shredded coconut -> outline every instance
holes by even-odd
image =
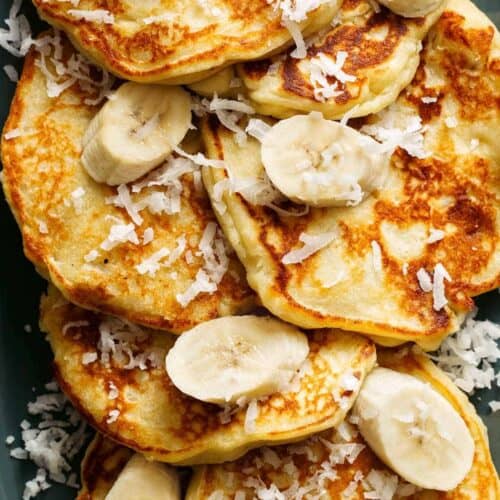
[[[78,20],[82,20],[87,21],[108,24],[114,24],[115,20],[114,15],[107,10],[102,9],[86,10],[68,9],[68,14],[74,17]]]
[[[247,126],[245,130],[247,133],[261,142],[264,138],[266,134],[271,130],[271,126],[262,120],[261,119],[251,118],[249,121]]]
[[[445,291],[444,280],[451,282],[452,280],[449,274],[445,268],[440,262],[434,267],[433,286],[433,306],[436,311],[441,310],[448,302],[448,301],[445,295]]]
[[[82,355],[82,364],[85,365],[91,364],[98,360],[98,356],[96,352],[87,352]]]
[[[90,263],[94,261],[99,257],[99,252],[96,250],[94,249],[92,250],[84,256],[84,260],[86,263]]]
[[[432,228],[430,228],[430,233],[428,238],[427,241],[428,244],[432,244],[436,242],[441,241],[446,235],[446,234],[443,230]]]
[[[255,432],[256,428],[256,424],[255,423],[259,413],[258,402],[256,399],[253,399],[249,402],[245,416],[244,424],[244,428],[245,432],[250,434]]]
[[[322,102],[328,99],[342,94],[344,92],[338,89],[338,82],[343,84],[356,81],[357,78],[353,75],[348,74],[342,69],[345,63],[348,55],[346,51],[340,51],[336,53],[336,58],[334,61],[324,53],[320,53],[310,60],[310,81],[314,88],[314,95],[315,99]],[[336,81],[332,84],[329,80],[332,76]]]
[[[304,232],[300,234],[299,241],[304,244],[300,249],[292,250],[282,257],[281,262],[286,265],[300,263],[327,246],[336,238],[337,234],[334,230],[333,232],[331,232],[315,235],[310,235]]]
[[[106,367],[113,363],[122,369],[130,370],[134,369],[145,370],[159,367],[162,363],[159,351],[153,347],[146,346],[151,343],[151,336],[150,332],[131,323],[114,317],[108,317],[99,324],[99,340],[97,344],[97,351],[99,362]]]
[[[500,401],[492,401],[488,403],[490,407],[492,412],[495,412],[500,411]]]
[[[419,284],[419,285],[422,290],[423,291],[427,293],[431,292],[433,288],[432,281],[432,280],[429,274],[424,268],[420,268],[417,272],[416,274]]]
[[[500,349],[497,343],[500,338],[500,326],[488,321],[477,321],[470,315],[459,331],[445,339],[436,353],[429,355],[437,364],[440,368],[448,374],[459,388],[472,395],[476,389],[491,388],[494,383],[498,384],[498,378],[495,374],[493,365],[500,357]]]
[[[128,242],[138,245],[140,243],[137,235],[135,229],[134,224],[116,224],[111,226],[109,236],[101,243],[100,248],[106,251],[112,250],[112,249],[121,244]]]
[[[225,244],[221,233],[215,222],[209,222],[204,231],[198,247],[203,258],[203,267],[197,272],[195,280],[190,284],[186,291],[176,296],[177,300],[184,308],[201,293],[214,293],[222,280],[228,268],[229,260],[226,254]]]
[[[143,23],[147,25],[154,24],[160,24],[166,22],[170,22],[175,21],[175,20],[177,16],[175,13],[167,13],[169,12],[161,14],[160,15],[147,17],[143,19]]]
[[[4,64],[3,69],[10,81],[14,82],[18,82],[19,78],[18,72],[17,72],[16,68],[12,65],[5,65]]]
[[[70,463],[83,447],[87,439],[86,424],[62,393],[58,392],[56,383],[46,385],[51,392],[39,396],[33,401],[28,404],[28,413],[33,417],[30,422],[23,421],[21,437],[24,447],[11,450],[10,455],[14,458],[25,460],[30,459],[38,468],[36,475],[33,479],[27,481],[22,499],[27,500],[34,497],[51,486],[48,480],[74,487],[78,489]]]
[[[382,143],[381,151],[392,152],[398,147],[403,149],[416,158],[427,158],[430,154],[425,150],[424,143],[424,133],[428,128],[422,125],[421,117],[398,111],[394,104],[392,105],[376,115],[378,119],[377,123],[370,125],[364,125],[360,131],[373,137],[377,140]]]
[[[115,384],[111,381],[109,381],[108,384],[108,399],[112,400],[117,399],[119,395],[119,391]]]
[[[118,409],[114,409],[110,411],[106,420],[106,422],[107,424],[111,424],[117,421],[120,414],[120,412]]]

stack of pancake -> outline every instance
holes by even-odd
[[[42,300],[40,323],[53,349],[56,380],[74,405],[98,432],[83,461],[81,499],[126,498],[124,485],[141,484],[146,498],[180,498],[178,466],[195,466],[187,489],[187,499],[302,498],[500,498],[500,490],[484,427],[470,402],[422,351],[436,349],[447,335],[454,334],[474,307],[473,297],[500,286],[500,152],[495,134],[500,126],[500,36],[493,23],[468,0],[412,3],[432,6],[420,15],[401,16],[399,0],[336,0],[311,2],[178,0],[113,2],[34,0],[39,15],[54,27],[40,36],[27,56],[2,138],[3,188],[22,233],[25,254],[50,284]],[[412,483],[365,434],[356,405],[370,377],[383,368],[424,383],[451,406],[473,442],[472,460],[459,483],[448,488]],[[193,332],[200,333],[200,357],[218,320],[269,316],[302,335],[308,345],[292,384],[225,402],[196,396],[181,388],[164,358]],[[369,144],[385,149],[372,155],[387,159],[382,181],[348,202],[317,203],[289,195],[272,176],[263,154],[270,132],[296,119],[346,129]],[[103,129],[105,108],[120,101],[120,90],[135,84],[145,96],[175,90],[188,97],[192,122],[167,156],[137,178],[114,183],[96,178],[95,170],[109,166],[103,148],[90,161],[86,151],[95,123]],[[215,365],[200,367],[199,383],[214,370],[224,385],[223,351],[212,353]],[[154,134],[158,112],[134,136],[142,148]],[[256,370],[268,371],[281,347],[276,341]],[[292,185],[309,166],[285,165],[285,176]],[[424,443],[445,471],[437,440]],[[290,145],[284,133],[271,146],[285,151]],[[331,455],[347,448],[344,458]],[[357,165],[343,164],[347,173]]]

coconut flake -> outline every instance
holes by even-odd
[[[13,65],[5,65],[4,64],[3,69],[5,73],[11,82],[15,82],[15,83],[19,81],[19,77],[18,73],[16,69]]]
[[[102,9],[84,10],[70,9],[66,12],[77,20],[81,20],[99,23],[110,24],[114,24],[115,20],[114,15],[110,12],[108,10]]]
[[[177,14],[168,12],[159,15],[147,17],[143,19],[143,23],[147,25],[154,24],[161,24],[167,22],[172,22],[176,20],[177,16]]]
[[[314,96],[316,100],[322,102],[328,99],[333,98],[344,93],[338,87],[338,82],[344,84],[349,82],[353,82],[357,80],[356,76],[347,73],[343,70],[348,54],[344,51],[337,52],[335,60],[321,52],[310,60],[310,81],[314,88]],[[329,80],[332,76],[336,81],[332,84]]]
[[[402,148],[412,156],[422,159],[428,157],[429,153],[425,150],[424,143],[424,133],[428,128],[423,125],[420,117],[402,112],[397,109],[394,104],[376,115],[378,121],[374,124],[363,126],[360,131],[371,136],[383,144],[380,152],[392,152],[398,147]]]
[[[488,403],[490,407],[492,412],[495,412],[500,411],[500,401],[491,401]]]
[[[130,223],[131,224],[116,224],[111,226],[109,236],[101,243],[100,248],[106,251],[112,250],[112,249],[121,244],[128,242],[138,245],[140,243],[137,235],[135,229],[134,224]]]
[[[322,5],[329,2],[331,0],[300,0],[296,1],[292,0],[267,0],[267,2],[273,6],[275,10],[280,10],[283,18],[299,23],[306,20],[309,13],[318,8]]]
[[[244,429],[247,434],[251,434],[255,432],[256,428],[256,420],[258,416],[259,412],[258,403],[257,399],[253,399],[249,402],[245,416],[244,425]]]
[[[437,352],[428,356],[437,363],[438,367],[447,373],[459,388],[472,395],[476,389],[491,388],[494,383],[498,384],[493,365],[500,357],[500,349],[497,343],[500,338],[500,326],[488,321],[476,321],[472,315],[466,319],[463,326],[457,333],[446,338]]]
[[[433,306],[434,310],[438,311],[442,309],[448,302],[448,301],[445,295],[445,291],[444,280],[451,282],[452,280],[449,274],[445,268],[440,262],[435,266],[434,271],[432,292],[433,294]]]
[[[98,356],[97,352],[87,352],[82,355],[82,364],[85,365],[91,364],[98,360]]]
[[[421,98],[421,100],[424,104],[428,104],[435,103],[438,101],[438,98],[434,96],[435,97],[429,96],[425,96]]]
[[[302,262],[311,256],[329,245],[337,236],[337,232],[333,231],[331,232],[315,235],[310,235],[304,232],[300,234],[299,239],[304,245],[299,249],[289,251],[289,252],[282,257],[281,262],[286,265],[295,264]]]
[[[222,280],[229,266],[229,260],[226,254],[224,241],[220,230],[215,222],[209,222],[204,231],[198,247],[203,257],[203,266],[197,273],[195,279],[189,286],[185,292],[176,295],[177,300],[184,308],[201,293],[214,293]]]
[[[421,268],[417,271],[416,275],[419,283],[420,288],[426,293],[428,293],[432,291],[433,290],[433,286],[431,277],[427,271],[423,268]]]
[[[190,160],[197,165],[215,168],[224,168],[224,161],[220,160],[216,160],[210,159],[205,156],[201,153],[197,153],[194,155],[189,154],[181,149],[181,148],[177,146],[173,148],[175,153],[182,157],[186,158]]]
[[[138,206],[134,204],[131,198],[129,189],[126,184],[121,184],[117,189],[117,196],[111,197],[106,198],[106,204],[112,204],[115,206],[120,207],[125,209],[133,222],[137,225],[142,225],[143,219],[139,213]]]
[[[253,118],[249,120],[249,121],[247,126],[245,130],[247,133],[261,142],[264,138],[266,134],[270,131],[271,127],[267,123],[260,119]]]
[[[48,394],[43,394],[37,397],[35,401],[28,403],[28,412],[35,417],[37,423],[24,420],[22,424],[22,439],[24,448],[16,448],[10,453],[13,458],[25,460],[30,459],[38,468],[36,475],[33,479],[27,481],[23,495],[23,500],[28,500],[51,486],[47,479],[58,483],[67,484],[67,473],[71,477],[71,469],[70,462],[85,444],[87,436],[86,431],[86,424],[62,393],[52,391]]]
[[[84,260],[86,263],[90,263],[94,261],[99,257],[99,252],[96,250],[94,249],[92,250],[84,256]]]
[[[120,413],[120,410],[116,409],[114,409],[110,411],[106,420],[107,425],[108,424],[111,424],[117,421],[119,417]]]
[[[432,244],[436,242],[441,241],[446,235],[446,234],[443,230],[432,228],[430,228],[429,233],[430,233],[428,238],[427,241],[428,244]]]

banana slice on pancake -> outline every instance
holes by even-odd
[[[118,477],[112,488],[106,496],[104,500],[181,500],[181,492],[179,475],[174,468],[161,463],[147,460],[140,454],[135,454],[130,459]]]
[[[267,174],[272,183],[286,196],[293,201],[318,207],[358,205],[370,192],[382,186],[389,170],[391,151],[383,151],[383,146],[370,137],[340,123],[324,119],[321,113],[313,112],[308,115],[299,115],[278,122],[263,136],[261,152],[262,161]]]
[[[65,302],[53,287],[41,304],[41,323],[53,350],[55,371],[62,389],[96,429],[118,442],[132,448],[149,459],[176,464],[220,463],[240,457],[250,449],[266,444],[278,444],[292,442],[340,424],[353,404],[366,374],[374,367],[376,354],[373,342],[358,335],[339,331],[327,330],[312,332],[307,336],[308,354],[296,377],[278,392],[261,399],[223,407],[194,399],[177,389],[165,368],[164,361],[175,342],[175,337],[164,332],[146,330],[129,323],[87,311]],[[292,353],[286,346],[275,344],[275,348]],[[268,334],[282,336],[271,327]],[[266,361],[272,365],[278,353]],[[199,372],[199,383],[206,372]],[[226,348],[231,348],[229,337]]]
[[[423,17],[440,8],[440,7],[444,2],[444,0],[379,0],[377,1],[395,13],[404,17],[413,18]]]
[[[382,461],[406,480],[422,488],[449,491],[457,487],[464,479],[472,466],[474,454],[474,441],[464,421],[449,402],[429,385],[410,375],[400,373],[394,370],[378,367],[370,373],[364,383],[354,407],[354,414],[359,420],[359,429],[366,442]]]
[[[309,498],[320,498],[326,500],[363,500],[369,498],[401,500],[405,499],[418,500],[497,500],[500,496],[500,485],[491,456],[484,425],[465,395],[455,386],[448,376],[433,364],[427,357],[408,348],[398,349],[378,349],[378,361],[384,369],[426,386],[428,391],[433,391],[449,405],[441,423],[446,430],[451,410],[454,419],[458,417],[466,429],[465,439],[473,439],[474,447],[471,466],[460,483],[447,492],[421,488],[415,484],[409,483],[379,460],[370,445],[359,432],[357,417],[351,414],[337,430],[322,433],[292,445],[269,448],[265,447],[249,452],[239,460],[218,465],[201,466],[196,468],[187,492],[186,500],[200,500],[208,498],[236,498],[244,492],[246,498]],[[437,465],[429,455],[425,471],[420,470],[419,483],[436,473],[431,468]],[[442,459],[446,468],[448,456],[446,450],[439,447],[433,447],[433,452]],[[395,436],[394,446],[400,446],[403,451],[407,437],[399,434]],[[376,391],[385,401],[393,388],[386,384],[384,393]],[[393,404],[390,409],[393,416],[400,416],[402,408]],[[456,447],[462,446],[462,442],[457,440]],[[441,480],[449,480],[441,475]],[[411,454],[406,460],[410,463]]]
[[[307,337],[295,327],[270,317],[260,317],[248,315],[220,318],[203,323],[181,335],[166,357],[166,368],[169,376],[176,387],[184,393],[202,401],[219,404],[235,403],[241,398],[261,398],[280,391],[289,384],[306,359],[309,352]]]
[[[92,120],[83,138],[83,149],[81,160],[83,165],[91,177],[98,182],[104,182],[110,185],[116,185],[128,183],[138,179],[154,168],[160,165],[172,152],[185,136],[191,124],[191,100],[189,94],[180,87],[142,84],[129,82],[123,84],[114,94],[112,99],[107,102]]]

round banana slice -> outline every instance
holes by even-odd
[[[129,460],[109,492],[104,499],[107,500],[181,500],[180,482],[178,474],[174,468],[159,462],[148,461],[141,454],[135,454]]]
[[[117,185],[134,181],[163,162],[184,137],[191,123],[191,102],[190,95],[180,87],[172,87],[157,85],[148,85],[129,82],[123,84],[92,120],[83,138],[83,149],[81,160],[86,170],[94,180],[112,185]]]
[[[181,335],[166,357],[166,369],[173,383],[180,391],[202,401],[220,404],[234,403],[241,398],[260,398],[280,391],[285,388],[307,357],[309,350],[307,337],[296,328],[273,318],[248,315],[219,318],[199,325]]]
[[[442,0],[378,0],[380,4],[385,5],[388,9],[401,16],[410,18],[423,17],[438,9],[444,1]]]
[[[472,465],[474,454],[474,442],[464,421],[449,402],[430,386],[412,376],[384,368],[376,368],[366,378],[354,407],[354,414],[359,417],[359,429],[364,439],[380,459],[406,480],[422,488],[446,491],[453,490],[466,476]]]
[[[299,115],[277,122],[262,138],[261,157],[266,173],[276,188],[293,201],[319,207],[342,206],[356,205],[362,201],[368,194],[382,185],[389,171],[390,155],[380,144],[371,138],[337,122],[324,119],[321,113],[313,112],[308,115]]]

